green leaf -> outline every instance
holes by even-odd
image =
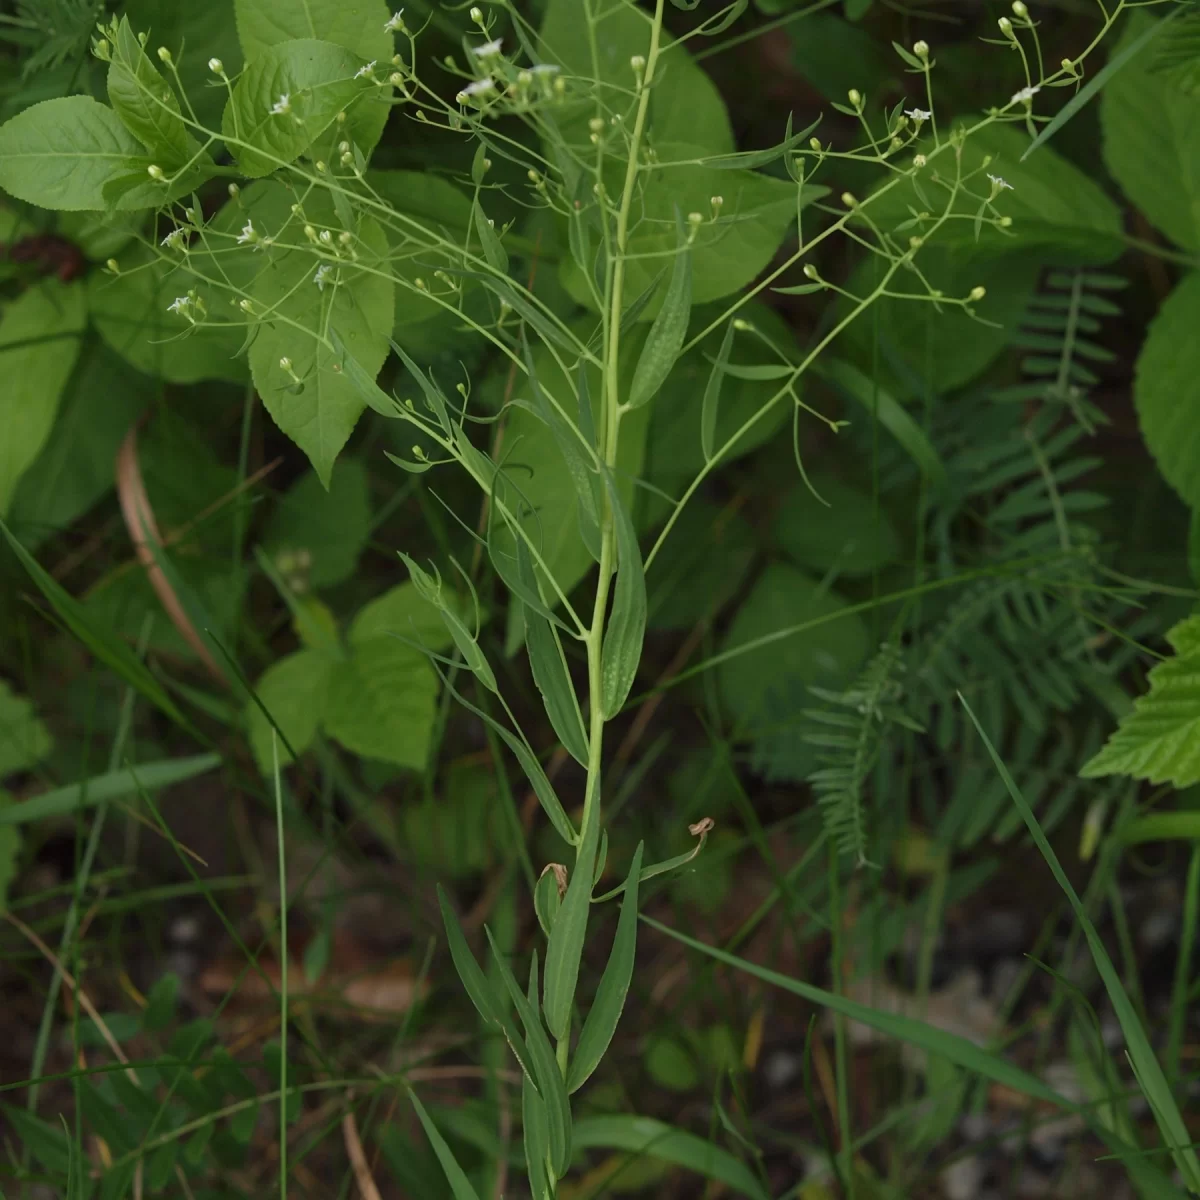
[[[1180,91],[1167,76],[1152,71],[1152,56],[1145,54],[1135,60],[1125,62],[1124,69],[1104,87],[1100,109],[1105,163],[1128,197],[1160,230],[1179,246],[1192,251],[1200,249],[1200,178],[1194,166],[1200,157],[1200,96]],[[1131,13],[1120,41],[1114,44],[1110,67],[1143,46],[1167,24],[1144,13]],[[1169,16],[1177,16],[1183,9],[1178,7]]]
[[[1200,396],[1195,385],[1200,369],[1200,340],[1193,335],[1200,324],[1200,271],[1186,275],[1160,307],[1150,325],[1135,366],[1134,400],[1143,437],[1163,476],[1192,508],[1200,507]]]
[[[706,463],[711,462],[714,454],[714,440],[719,409],[720,394],[733,341],[735,326],[731,319],[727,325],[717,357],[713,361],[713,365],[703,396],[701,412],[701,447]]]
[[[495,231],[493,222],[487,218],[477,198],[473,206],[474,225],[487,262],[497,271],[507,275],[509,263],[508,255]]]
[[[553,1200],[553,1185],[548,1177],[549,1130],[546,1106],[527,1076],[522,1077],[522,1116],[523,1138],[527,1170],[533,1200]]]
[[[585,768],[588,761],[588,741],[578,700],[568,669],[557,628],[539,613],[527,607],[524,613],[526,640],[532,672],[555,733],[566,750]]]
[[[996,174],[1012,186],[994,201],[997,213],[1012,217],[1012,227],[1002,231],[984,225],[976,236],[974,219],[988,190],[974,185],[963,190],[951,210],[955,218],[944,223],[929,244],[953,251],[979,247],[993,253],[1030,249],[1044,261],[1064,265],[1109,263],[1123,252],[1121,212],[1100,186],[1079,169],[1048,146],[1022,162],[1028,139],[1015,124],[991,124],[971,134],[962,151],[961,173],[986,182],[986,173]],[[864,213],[884,228],[893,228],[911,220],[913,212],[942,213],[941,193],[931,193],[928,180],[903,180],[863,202]],[[927,155],[934,149],[929,140],[920,146]],[[924,251],[916,258],[919,266],[924,260]],[[910,231],[918,235],[922,228],[915,226]]]
[[[53,579],[15,538],[7,524],[0,520],[0,529],[14,553],[65,625],[94,655],[179,725],[190,731],[192,727],[160,683],[126,643],[93,620],[88,611]]]
[[[535,911],[544,934],[549,937],[561,906],[562,897],[559,888],[559,879],[555,869],[548,866],[537,880],[534,890],[534,901]],[[562,865],[555,864],[561,870]],[[565,870],[563,877],[565,883]]]
[[[17,198],[40,207],[57,210],[110,209],[104,193],[105,185],[133,171],[147,181],[122,195],[114,207],[126,209],[153,207],[168,199],[167,187],[151,183],[145,171],[149,162],[142,147],[112,110],[87,96],[77,95],[46,100],[27,108],[0,127],[0,186]]]
[[[238,33],[247,61],[252,62],[281,42],[292,39],[318,39],[342,47],[366,62],[388,63],[395,51],[393,35],[383,29],[391,13],[385,0],[235,0]],[[376,95],[361,100],[347,121],[346,134],[365,156],[369,155],[379,140],[390,113],[390,105],[385,102],[393,90],[389,88],[372,88]]]
[[[134,371],[99,339],[85,336],[82,350],[62,397],[51,438],[18,482],[10,503],[8,521],[27,548],[34,550],[50,535],[65,530],[113,487],[113,459],[131,424],[153,398],[152,382],[144,375]]]
[[[86,315],[84,291],[80,283],[64,284],[53,278],[33,285],[6,306],[0,319],[0,369],[6,382],[0,393],[0,426],[5,431],[0,441],[0,515],[6,515],[19,479],[36,460],[51,433],[60,400],[79,354]]]
[[[93,323],[107,345],[137,370],[170,383],[186,384],[214,378],[242,384],[247,378],[247,365],[241,353],[245,332],[235,324],[194,327],[167,309],[174,299],[194,290],[212,315],[228,307],[228,294],[205,283],[181,265],[177,267],[140,248],[125,257],[120,275],[115,278],[100,272],[91,272],[87,284],[88,309]],[[228,254],[220,262],[229,263]]]
[[[814,473],[810,478],[811,488],[799,481],[782,500],[775,518],[774,544],[800,566],[823,572],[834,567],[839,574],[851,576],[867,575],[896,561],[900,553],[900,542],[883,501],[876,512],[870,495],[846,484],[828,473]]]
[[[150,1032],[159,1032],[168,1027],[174,1018],[181,982],[179,976],[169,972],[158,979],[148,993],[146,1007],[142,1014],[141,1027]]]
[[[329,680],[324,717],[325,730],[348,749],[357,754],[417,770],[425,769],[433,727],[437,692],[437,679],[424,654],[388,635],[355,638],[352,631],[352,651],[349,659],[337,665]]]
[[[743,730],[777,720],[781,702],[795,691],[803,700],[810,684],[834,688],[847,682],[868,652],[867,626],[857,614],[849,614],[820,627],[729,658],[720,664],[717,672],[723,699]],[[766,567],[732,621],[721,648],[726,653],[776,631],[837,612],[845,606],[844,601],[808,574],[783,563],[772,563]]]
[[[384,272],[371,274],[348,262],[336,267],[321,287],[314,280],[314,256],[302,231],[305,220],[326,228],[339,225],[331,203],[326,196],[309,194],[302,219],[291,212],[292,193],[272,182],[252,196],[243,192],[242,200],[255,227],[281,243],[296,242],[297,250],[271,249],[252,287],[254,300],[266,314],[248,354],[255,384],[274,422],[305,452],[322,482],[328,486],[334,460],[345,443],[367,402],[341,366],[342,356],[321,332],[327,328],[336,329],[348,354],[374,378],[388,355],[388,338],[393,322],[393,285]],[[386,239],[374,219],[363,218],[356,233],[355,247],[363,266],[375,266],[389,255]],[[297,393],[290,374],[279,365],[285,356],[304,385]]]
[[[23,1108],[2,1104],[0,1108],[21,1146],[28,1149],[36,1160],[42,1164],[54,1179],[68,1176],[71,1154],[71,1148],[64,1130],[29,1113]]]
[[[677,212],[678,238],[671,280],[664,299],[643,346],[634,372],[633,383],[627,403],[630,408],[640,407],[653,398],[676,363],[685,337],[691,313],[691,251],[687,241],[687,233]]]
[[[272,736],[276,725],[297,754],[302,753],[312,744],[328,705],[334,669],[337,665],[332,659],[314,650],[302,650],[283,658],[267,669],[254,686],[258,699],[271,715],[274,726],[252,701],[247,708],[247,732],[256,761],[264,774],[270,774],[273,762]],[[280,766],[290,763],[293,757],[281,740],[278,747]]]
[[[153,761],[107,773],[30,797],[0,812],[0,826],[18,825],[71,814],[85,806],[91,806],[173,785],[202,775],[218,767],[222,761],[219,755],[205,754],[196,756]],[[0,731],[5,728],[4,717],[0,714]],[[0,708],[4,699],[0,695]]]
[[[1200,782],[1200,617],[1192,616],[1173,627],[1166,636],[1176,653],[1149,671],[1149,691],[1134,702],[1133,711],[1122,720],[1103,748],[1081,768],[1080,775],[1089,778],[1122,773],[1157,784],[1170,783],[1179,790]]]
[[[1150,1106],[1168,1149],[1190,1192],[1200,1191],[1200,1166],[1191,1137],[1155,1052],[1100,936],[1031,809],[961,692],[958,696],[976,728],[998,772],[1055,879],[1069,901],[1082,930],[1124,1036],[1131,1065],[1140,1089]],[[1196,661],[1200,656],[1200,618],[1192,617],[1172,630],[1173,643],[1182,658],[1190,654],[1194,658],[1183,696],[1166,701],[1173,707],[1182,699],[1195,718],[1200,692],[1196,685]],[[1193,727],[1193,750],[1184,761],[1165,767],[1168,771],[1190,771],[1193,778],[1200,778]],[[1155,742],[1163,736],[1160,728],[1149,733]],[[1177,722],[1173,715],[1166,724],[1177,733]],[[1147,767],[1152,771],[1165,769],[1161,759],[1158,765]],[[1169,697],[1171,682],[1164,687]]]
[[[457,919],[442,887],[438,885],[437,890],[440,907],[452,960],[463,986],[480,1016],[489,1024],[497,1025],[501,1023],[499,1003],[487,979],[471,951]]]
[[[628,512],[622,503],[611,475],[606,470],[605,479],[616,532],[617,570],[612,610],[604,634],[602,652],[602,703],[605,717],[610,719],[620,711],[628,696],[640,664],[647,617],[647,597],[644,568],[636,533]]]
[[[439,1132],[414,1092],[410,1088],[409,1095],[426,1134],[450,1185],[454,1200],[479,1200],[478,1196],[447,1143]]]
[[[631,980],[635,960],[638,912],[638,895],[644,847],[639,842],[626,882],[619,920],[611,952],[593,1003],[585,1021],[569,1070],[567,1086],[569,1092],[574,1092],[585,1083],[602,1060],[609,1047],[624,1008]]]
[[[587,804],[588,816],[567,890],[549,938],[543,980],[543,1007],[547,1026],[556,1039],[561,1040],[569,1035],[578,974],[590,910],[599,834],[598,803]]]
[[[326,490],[314,472],[307,473],[280,498],[263,533],[263,546],[279,565],[280,556],[291,556],[309,586],[318,589],[332,587],[351,577],[370,536],[371,514],[367,471],[359,460],[347,459],[339,463]],[[306,564],[296,556],[307,556]]]
[[[125,126],[144,146],[154,162],[169,172],[176,170],[199,152],[199,146],[190,135],[182,117],[178,99],[146,54],[127,17],[123,15],[117,25],[116,37],[112,41],[111,57],[107,79],[108,96],[114,110]]]
[[[52,740],[48,730],[36,715],[31,701],[14,693],[7,683],[0,679],[0,778],[30,768],[47,755],[52,747]],[[0,824],[6,820],[0,815]]]
[[[545,1105],[547,1124],[550,1163],[556,1175],[560,1177],[569,1169],[571,1145],[571,1113],[565,1083],[536,1007],[536,996],[532,1003],[520,989],[490,930],[485,927],[496,966],[522,1021],[533,1068],[533,1080]],[[536,979],[536,962],[532,974]]]
[[[364,64],[358,56],[333,43],[306,37],[276,44],[253,58],[234,88],[222,119],[222,134],[247,176],[262,177],[300,157],[333,122],[338,114],[375,87],[369,78],[356,75]]]
[[[583,1118],[575,1123],[572,1140],[576,1150],[595,1149],[619,1150],[634,1155],[652,1157],[684,1168],[724,1184],[738,1194],[753,1200],[769,1200],[754,1172],[737,1159],[714,1143],[652,1118],[623,1114]]]

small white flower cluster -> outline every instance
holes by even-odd
[[[170,250],[186,252],[186,230],[182,227],[176,227],[161,239],[160,245]]]
[[[932,112],[913,107],[913,109],[905,110],[904,115],[914,122],[919,124],[932,118]]]
[[[1032,85],[1021,89],[1012,95],[1009,103],[1031,102],[1033,98],[1041,89],[1039,85]]]
[[[291,113],[290,93],[281,93],[277,101],[270,109],[271,114],[276,115],[286,115]]]
[[[195,289],[189,289],[186,295],[178,297],[167,307],[167,311],[183,317],[192,325],[196,325],[199,319],[203,319],[208,313],[204,302],[199,296]]]
[[[1014,190],[1012,185],[1003,178],[994,174],[988,173],[988,178],[991,182],[993,186],[993,193],[996,194],[1004,190]]]
[[[382,29],[385,33],[406,32],[406,28],[403,19],[403,8],[393,13]]]
[[[335,269],[333,265],[328,263],[322,263],[316,270],[312,280],[316,285],[319,291],[323,291],[326,285],[335,274]]]
[[[376,60],[371,60],[356,71],[353,78],[357,79],[369,76],[373,78],[374,71],[376,67]]]

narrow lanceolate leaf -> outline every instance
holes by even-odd
[[[662,306],[652,325],[638,360],[628,402],[628,407],[635,408],[645,404],[657,393],[678,359],[686,333],[691,311],[691,252],[681,223],[679,242],[670,284]]]
[[[477,199],[473,207],[474,222],[485,257],[489,265],[502,274],[507,274],[509,263],[508,256],[491,220],[487,218]]]
[[[553,1183],[549,1171],[550,1139],[548,1116],[545,1103],[527,1075],[522,1082],[522,1111],[525,1155],[533,1200],[553,1200]],[[528,993],[528,1001],[532,1009],[536,1010],[539,992],[537,951],[532,956]]]
[[[628,513],[621,503],[618,491],[610,474],[606,473],[605,479],[616,530],[618,562],[613,608],[604,638],[602,664],[602,701],[605,718],[611,718],[622,708],[633,684],[641,654],[647,616],[647,601],[644,569],[636,534]]]
[[[549,939],[546,958],[543,989],[546,1022],[552,1034],[560,1040],[569,1035],[572,1009],[591,902],[596,854],[599,841],[598,804],[589,804],[587,821],[568,888]]]
[[[487,931],[495,962],[518,1012],[524,1027],[532,1065],[532,1078],[545,1104],[550,1162],[557,1176],[561,1177],[570,1166],[571,1114],[564,1080],[537,1010],[522,991],[494,940],[491,931]]]
[[[1181,790],[1200,781],[1200,617],[1193,616],[1176,625],[1166,635],[1176,654],[1153,668],[1149,675],[1149,692],[1135,701],[1133,710],[1123,719],[1104,747],[1079,772],[1084,778],[1123,773],[1158,784],[1169,783]]]
[[[720,393],[732,345],[734,332],[734,322],[730,321],[726,329],[718,355],[713,365],[706,387],[702,403],[701,416],[701,439],[704,458],[707,463],[712,461],[714,453],[714,441],[719,407]]]
[[[635,960],[639,883],[644,847],[639,842],[626,883],[624,897],[612,950],[592,1006],[585,1021],[569,1072],[567,1086],[569,1092],[574,1092],[589,1078],[606,1053],[622,1013],[628,992]]]
[[[499,1005],[491,990],[486,977],[476,961],[467,943],[457,918],[450,906],[444,890],[438,885],[438,898],[451,956],[458,974],[469,997],[482,1018],[489,1023],[497,1026],[500,1022]]]
[[[588,743],[578,699],[568,671],[557,629],[536,611],[526,610],[526,639],[533,675],[555,733],[566,750],[582,765],[586,766],[588,759]]]
[[[959,698],[976,728],[1006,788],[1030,832],[1031,837],[1074,910],[1118,1020],[1139,1087],[1148,1102],[1173,1160],[1190,1192],[1200,1191],[1200,1164],[1192,1140],[1165,1075],[1128,994],[1100,936],[1031,809],[961,692]],[[1195,740],[1195,708],[1200,692],[1196,671],[1200,664],[1200,618],[1190,618],[1172,630],[1172,641],[1182,658],[1190,652],[1192,659],[1184,704],[1193,712],[1193,744]],[[1195,769],[1195,748],[1182,769]],[[1136,708],[1130,724],[1137,718]]]
[[[454,1200],[479,1200],[478,1195],[458,1162],[449,1146],[443,1138],[414,1092],[410,1091],[409,1095],[422,1125],[450,1186]]]
[[[450,951],[457,972],[469,997],[485,1023],[499,1027],[527,1077],[534,1077],[534,1066],[530,1051],[516,1028],[507,1005],[496,995],[468,946],[457,919],[450,906],[443,890],[439,885],[438,896]]]

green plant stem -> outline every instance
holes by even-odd
[[[1166,1055],[1167,1078],[1178,1085],[1180,1078],[1180,1057],[1188,1006],[1189,977],[1191,968],[1192,948],[1196,937],[1198,918],[1200,914],[1200,840],[1193,843],[1186,881],[1181,937],[1173,984]]]
[[[286,857],[284,837],[281,778],[278,751],[278,739],[273,729],[272,734],[273,770],[277,832],[280,911],[280,1075],[279,1186],[281,1200],[287,1200],[287,1049],[288,1027],[288,948]]]

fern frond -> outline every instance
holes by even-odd
[[[898,677],[905,667],[899,645],[886,642],[849,687],[840,693],[814,687],[809,690],[828,706],[804,711],[809,724],[802,740],[817,748],[818,767],[807,777],[817,797],[827,834],[842,854],[855,857],[860,865],[866,865],[867,836],[864,815],[864,790],[883,746],[886,726],[892,722],[919,729],[900,707],[902,690]]]

